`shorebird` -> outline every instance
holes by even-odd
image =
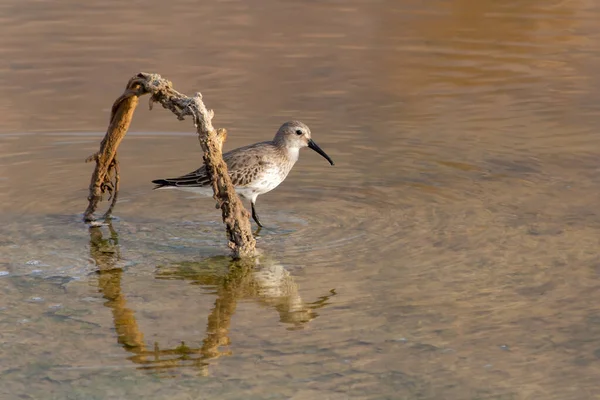
[[[252,217],[259,227],[263,227],[255,208],[257,197],[274,189],[284,180],[298,159],[300,148],[309,147],[326,159],[333,166],[333,160],[311,139],[311,131],[304,123],[297,121],[288,121],[280,127],[273,140],[253,144],[235,149],[224,154],[223,158],[227,165],[229,175],[236,191],[240,196],[250,201],[252,209]],[[159,179],[151,181],[157,185],[154,189],[177,189],[191,192],[207,196],[213,196],[213,190],[204,165],[192,172],[177,178]]]

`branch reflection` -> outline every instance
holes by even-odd
[[[241,261],[233,261],[228,257],[212,257],[200,262],[186,262],[159,267],[156,279],[177,280],[186,280],[193,284],[213,289],[217,297],[208,319],[205,338],[199,348],[188,347],[183,341],[179,347],[162,350],[157,342],[152,349],[147,349],[142,333],[136,320],[134,311],[127,307],[125,297],[121,290],[121,278],[123,270],[119,265],[120,257],[118,235],[111,224],[107,224],[108,233],[105,239],[102,227],[90,227],[90,255],[96,261],[99,278],[98,282],[99,290],[106,300],[105,306],[111,309],[114,325],[118,338],[118,343],[128,352],[133,354],[128,359],[139,365],[141,369],[158,370],[167,370],[172,368],[195,367],[203,374],[207,373],[208,361],[224,355],[230,355],[231,351],[221,348],[230,345],[229,333],[231,321],[236,309],[238,301],[250,299],[258,303],[275,309],[279,315],[279,320],[287,325],[288,330],[302,329],[304,325],[319,316],[316,310],[329,304],[329,299],[336,294],[334,289],[312,302],[305,302],[301,297],[293,277],[282,265],[267,257]]]

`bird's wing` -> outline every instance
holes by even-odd
[[[230,178],[234,186],[238,187],[242,187],[246,186],[262,173],[270,163],[265,155],[264,149],[260,149],[268,143],[266,142],[251,145],[233,150],[224,154],[223,158],[227,165]],[[175,178],[171,178],[153,181],[155,183],[161,186],[194,187],[203,187],[210,186],[211,182],[206,170],[206,166],[202,165],[200,168],[185,175]]]

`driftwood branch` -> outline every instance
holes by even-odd
[[[104,217],[109,218],[118,196],[119,181],[118,164],[116,153],[119,145],[128,129],[140,96],[146,94],[150,94],[150,110],[155,102],[170,110],[182,121],[187,115],[192,117],[197,131],[200,144],[204,153],[203,159],[211,180],[215,199],[222,212],[222,217],[225,224],[230,247],[235,258],[251,256],[255,255],[255,240],[252,234],[249,214],[236,194],[228,174],[227,166],[222,157],[222,146],[227,134],[225,129],[215,130],[212,124],[213,111],[207,109],[202,100],[202,94],[196,93],[194,97],[185,96],[173,89],[171,82],[156,74],[140,73],[129,80],[124,93],[115,102],[112,109],[109,127],[98,152],[89,157],[86,161],[95,161],[96,165],[89,188],[88,205],[83,217],[87,222],[95,219],[93,215],[104,193],[109,192],[112,198],[112,203]]]
[[[96,167],[92,175],[89,189],[88,202],[88,206],[84,214],[84,220],[89,221],[94,220],[93,213],[96,211],[98,204],[102,199],[102,195],[108,191],[115,200],[117,195],[118,175],[117,169],[116,154],[119,144],[126,134],[139,100],[139,96],[145,94],[144,88],[139,79],[132,78],[128,83],[124,92],[114,103],[112,107],[109,126],[106,134],[100,145],[100,150],[86,159],[86,162],[96,161]],[[115,172],[115,182],[113,183],[110,178],[111,172]],[[109,212],[104,216],[109,218]]]

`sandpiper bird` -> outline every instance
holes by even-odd
[[[300,148],[308,147],[314,150],[334,165],[332,160],[311,138],[311,131],[304,123],[297,121],[288,121],[281,126],[272,141],[262,142],[235,149],[224,154],[223,158],[228,167],[228,172],[237,193],[251,202],[252,210],[252,217],[259,227],[263,226],[255,210],[255,205],[257,197],[274,189],[284,180],[298,159]],[[159,179],[151,181],[156,184],[156,189],[168,188],[184,190],[212,197],[213,192],[210,180],[204,165],[198,169],[179,178]]]

